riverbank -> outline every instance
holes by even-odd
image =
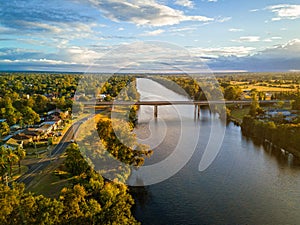
[[[300,147],[299,142],[300,124],[282,124],[276,125],[274,122],[270,121],[267,122],[258,120],[248,115],[243,118],[241,126],[242,133],[247,137],[255,139],[258,143],[263,144],[266,140],[274,146],[278,148],[288,152],[294,155],[295,157],[300,158]]]

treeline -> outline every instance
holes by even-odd
[[[194,100],[206,100],[206,97],[204,93],[198,83],[193,79],[189,77],[183,75],[181,76],[152,76],[148,78],[154,81],[159,83],[169,89],[179,94],[190,98]]]
[[[227,74],[229,73],[220,74],[216,74],[216,76],[220,81],[221,82],[225,81],[229,82],[232,81],[245,82],[249,82],[249,84],[254,84],[260,82],[260,83],[268,81],[268,83],[279,84],[291,84],[300,83],[300,73],[298,72],[259,72],[257,73],[233,73]]]
[[[300,159],[300,142],[299,138],[300,130],[300,124],[276,124],[272,121],[268,122],[260,121],[249,115],[246,115],[243,119],[241,126],[242,131],[244,135],[254,138],[257,141],[262,144],[266,141],[270,142],[274,145],[278,147],[286,150],[294,155]]]
[[[63,188],[57,199],[48,198],[42,195],[36,195],[32,193],[28,193],[24,192],[24,185],[14,183],[11,188],[5,185],[0,184],[0,224],[30,224],[34,225],[47,224],[59,224],[63,225],[72,224],[113,224],[117,225],[122,224],[139,224],[131,214],[131,208],[134,203],[134,201],[128,192],[128,188],[123,184],[106,181],[89,166],[82,156],[76,144],[71,144],[66,151],[67,155],[64,165],[67,175],[63,175],[66,180],[67,177],[70,182],[70,187]]]

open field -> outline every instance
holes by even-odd
[[[249,90],[256,89],[257,91],[264,92],[277,92],[294,91],[299,91],[298,84],[292,84],[284,85],[286,84],[279,85],[275,85],[266,83],[262,83],[250,84],[247,82],[240,82],[233,81],[229,82],[233,85],[236,85],[240,87],[243,91],[245,90]]]
[[[46,169],[40,172],[26,188],[27,191],[29,191],[33,192],[37,194],[41,194],[47,197],[57,198],[62,188],[70,186],[68,179],[63,179],[57,175],[60,171],[60,167],[63,163],[65,157],[63,154],[59,159],[52,162],[51,163]]]

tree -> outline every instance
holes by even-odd
[[[12,149],[8,148],[7,147],[6,159],[9,164],[9,175],[11,178],[12,174],[12,168],[13,164],[14,164],[19,161],[19,159],[17,155],[16,155]]]
[[[276,103],[276,106],[281,109],[282,109],[284,105],[284,101],[280,101]]]
[[[4,118],[6,118],[8,123],[8,124],[12,125],[16,123],[18,119],[18,115],[16,111],[16,110],[11,103],[7,103],[9,104],[5,105],[4,112]]]
[[[5,155],[2,155],[1,153],[0,158],[0,173],[2,182],[4,182],[5,178],[6,174],[7,176],[8,169],[8,165]]]
[[[35,96],[34,94],[32,98],[34,101],[34,106],[32,107],[34,111],[41,113],[47,111],[47,105],[49,101],[47,97],[43,95],[39,94],[35,94]]]
[[[295,110],[300,110],[300,96],[297,96],[295,100],[292,104],[292,109]]]
[[[226,87],[224,91],[224,98],[227,100],[239,100],[241,97],[242,91],[240,87],[236,86],[229,85],[231,86]]]
[[[40,118],[38,114],[31,108],[29,107],[25,107],[23,113],[22,111],[23,116],[23,120],[24,124],[31,125],[36,124],[34,123],[40,122]]]
[[[9,125],[5,122],[1,122],[0,125],[0,137],[2,137],[8,135],[10,131],[10,129]]]
[[[17,147],[17,151],[16,149],[15,153],[18,157],[18,163],[19,169],[19,173],[21,173],[21,160],[23,160],[26,156],[26,152],[20,145]]]
[[[73,176],[78,175],[79,175],[86,172],[89,168],[89,166],[82,156],[79,149],[78,145],[74,143],[73,143],[66,149],[67,157],[65,161],[65,165],[69,173],[70,172]]]
[[[263,113],[263,109],[260,106],[258,101],[256,97],[256,95],[253,95],[252,99],[252,103],[251,103],[249,111],[249,115],[253,116],[251,117],[256,117],[258,115]]]

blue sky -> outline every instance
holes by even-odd
[[[93,70],[101,72],[131,71],[136,72],[163,71],[168,72],[177,70],[182,71],[200,72],[207,69],[218,72],[229,71],[300,71],[300,5],[298,0],[254,0],[248,1],[226,0],[55,0],[48,1],[40,0],[2,0],[0,7],[0,70],[69,71],[82,71]]]

